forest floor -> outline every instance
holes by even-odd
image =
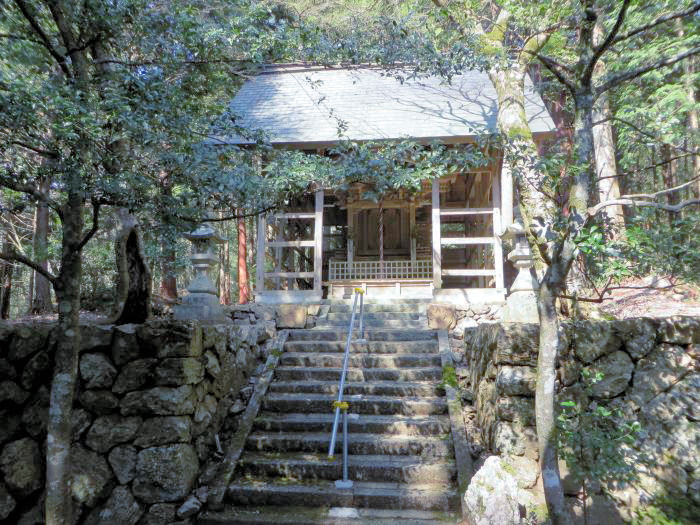
[[[619,319],[637,317],[667,317],[683,315],[688,316],[700,316],[700,287],[682,284],[673,286],[667,279],[663,278],[654,283],[647,277],[646,279],[631,279],[622,283],[623,288],[613,290],[600,305],[600,310],[605,314]]]

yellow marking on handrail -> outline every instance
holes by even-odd
[[[365,292],[363,288],[358,287],[354,289],[355,292],[360,294],[364,294]]]
[[[339,408],[342,410],[347,411],[349,408],[349,403],[344,401],[337,401],[337,400],[333,402],[333,408]]]

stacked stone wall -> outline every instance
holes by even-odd
[[[79,382],[73,416],[72,489],[77,523],[156,524],[176,522],[179,505],[195,488],[201,465],[217,450],[216,437],[227,414],[235,412],[253,389],[248,379],[267,357],[276,334],[274,318],[265,320],[260,316],[243,323],[202,326],[196,322],[156,320],[140,325],[105,326],[83,325],[79,370]],[[51,324],[0,324],[0,523],[43,524],[46,430],[54,346]]]
[[[700,336],[700,318],[677,317],[668,319],[631,319],[612,321],[585,321],[563,324],[557,372],[557,402],[572,400],[585,404],[602,403],[621,409],[628,421],[639,421],[642,427],[632,456],[641,459],[635,466],[637,478],[632,484],[607,488],[621,506],[630,509],[664,495],[683,500],[700,508]],[[467,398],[472,399],[481,444],[492,453],[537,459],[534,400],[538,341],[538,325],[511,323],[496,323],[466,331],[463,360],[466,365],[458,370]],[[602,372],[602,380],[586,388],[582,374],[584,367],[593,373]],[[573,496],[579,490],[575,485],[565,483],[565,490]]]

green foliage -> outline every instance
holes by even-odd
[[[610,408],[601,402],[594,401],[586,406],[580,401],[568,400],[560,403],[562,409],[557,419],[557,432],[560,457],[566,461],[571,475],[576,482],[584,483],[584,487],[594,481],[602,482],[611,481],[632,481],[635,477],[634,465],[631,460],[632,454],[631,446],[635,443],[637,435],[642,428],[637,421],[630,422],[619,409]],[[582,376],[588,394],[592,386],[604,377],[601,373],[592,374],[588,369],[583,369]]]
[[[632,521],[632,525],[693,525],[697,523],[700,518],[700,510],[696,504],[692,502],[688,497],[682,497],[665,494],[657,494],[654,498],[653,503],[635,510],[635,516]]]

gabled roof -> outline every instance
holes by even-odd
[[[380,140],[410,138],[421,140],[439,139],[449,143],[496,130],[497,104],[496,92],[485,72],[469,71],[453,78],[450,85],[438,76],[401,81],[376,68],[325,68],[298,66],[278,66],[260,74],[244,84],[232,102],[232,109],[239,117],[238,122],[247,129],[264,131],[273,144],[304,146],[336,143],[340,140]],[[554,130],[554,125],[541,99],[528,76],[526,80],[526,111],[533,133],[546,133]],[[227,143],[243,144],[251,142],[240,137],[229,137]]]

